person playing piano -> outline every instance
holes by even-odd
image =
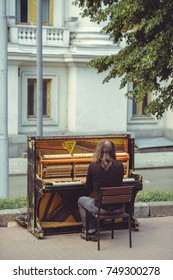
[[[93,157],[93,162],[89,165],[87,173],[86,184],[86,195],[88,196],[83,196],[78,199],[79,210],[83,226],[81,238],[86,240],[85,224],[86,226],[86,215],[85,208],[90,212],[96,212],[97,214],[98,208],[98,197],[100,188],[108,186],[110,187],[121,186],[124,174],[124,167],[121,161],[116,160],[116,154],[115,145],[111,141],[107,140],[102,140],[97,144]],[[93,241],[97,241],[95,219],[90,215],[89,224],[89,240]],[[118,213],[122,212],[122,205],[115,206],[110,210]],[[105,208],[101,210],[103,214],[109,210]]]

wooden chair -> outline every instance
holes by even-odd
[[[127,217],[128,218],[129,240],[129,245],[130,249],[132,247],[131,228],[132,207],[133,193],[133,186],[120,186],[116,187],[105,187],[101,188],[100,193],[99,200],[98,213],[95,213],[89,212],[85,208],[86,212],[86,240],[88,240],[88,226],[89,216],[91,215],[96,219],[97,223],[97,238],[98,250],[100,250],[100,220],[110,219],[112,221],[111,230],[111,237],[113,240],[114,236],[114,223],[116,218],[123,218]],[[104,205],[108,209],[110,205],[115,204],[121,204],[119,203],[123,203],[125,207],[124,206],[124,211],[120,213],[111,213],[102,214],[101,215],[100,210]]]

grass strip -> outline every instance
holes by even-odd
[[[18,197],[16,198],[0,199],[0,210],[9,209],[14,209],[25,208],[27,204],[27,198],[25,197]]]
[[[173,192],[167,191],[141,191],[140,193],[139,191],[136,197],[135,202],[151,202],[168,201],[173,201]]]
[[[136,202],[151,202],[168,201],[173,201],[173,191],[139,191],[137,195],[135,201]],[[0,198],[0,210],[7,209],[14,209],[25,208],[27,205],[27,198],[25,197],[18,197],[16,198],[12,198],[4,199]]]

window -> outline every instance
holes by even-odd
[[[152,93],[146,93],[145,97],[144,97],[143,101],[137,102],[133,96],[132,105],[132,115],[133,117],[137,116],[135,117],[145,116],[145,109],[146,107],[149,103],[151,101]],[[135,83],[134,82],[133,87],[135,87]]]
[[[49,0],[43,0],[42,3],[42,10],[43,8],[42,14],[43,20],[43,24],[49,24],[50,20],[50,5]]]
[[[134,97],[133,100],[132,107],[133,116],[140,116],[145,115],[145,108],[149,103],[149,97],[150,97],[148,93],[147,93],[144,98],[144,100],[140,102],[136,102]]]
[[[127,112],[128,128],[129,131],[136,131],[137,128],[139,124],[155,124],[157,123],[157,119],[152,115],[146,115],[145,113],[145,109],[148,104],[152,101],[153,96],[152,92],[148,92],[150,93],[146,93],[146,94],[143,101],[137,102],[134,97],[131,99],[129,98],[127,102],[128,102]],[[128,90],[131,91],[132,91],[136,83],[129,83],[128,86]]]
[[[37,113],[37,80],[35,79],[28,79],[27,88],[27,117],[30,118],[36,117]],[[51,80],[49,79],[43,79],[43,116],[46,117],[50,117],[50,94]]]
[[[67,82],[60,86],[59,80],[60,76],[57,72],[57,69],[52,69],[55,70],[50,72],[50,68],[44,68],[43,81],[43,124],[46,132],[57,132],[57,129],[63,131],[66,127],[66,122],[67,114],[66,109],[67,95],[63,93],[67,91]],[[19,83],[20,83],[19,92],[20,97],[19,100],[19,116],[20,120],[19,127],[19,133],[35,133],[37,125],[37,75],[35,67],[30,67],[26,66],[20,68],[20,72]],[[64,81],[64,76],[62,80]]]
[[[16,19],[17,23],[25,23],[36,24],[36,1],[34,0],[16,0]],[[53,0],[42,0],[42,5],[43,13],[42,11],[43,20],[43,24],[47,25],[51,23],[52,25],[52,15],[50,14],[50,10],[52,14],[52,10]]]
[[[28,22],[28,0],[16,0],[16,12],[17,22],[26,23]]]

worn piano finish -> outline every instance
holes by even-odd
[[[82,136],[75,136],[39,137],[28,137],[28,185],[27,189],[28,195],[27,226],[29,230],[38,238],[42,238],[46,235],[52,234],[73,232],[81,230],[81,222],[77,202],[79,197],[85,194],[85,184],[87,169],[89,164],[92,160],[93,153],[98,142],[102,139],[109,139],[116,145],[117,158],[123,162],[125,171],[124,176],[123,185],[134,185],[134,200],[138,191],[142,190],[142,177],[134,172],[134,139],[127,134],[119,135]],[[121,228],[127,227],[127,221],[121,220],[116,222],[116,227]],[[132,226],[134,230],[139,230],[139,223],[134,217],[132,221]]]

